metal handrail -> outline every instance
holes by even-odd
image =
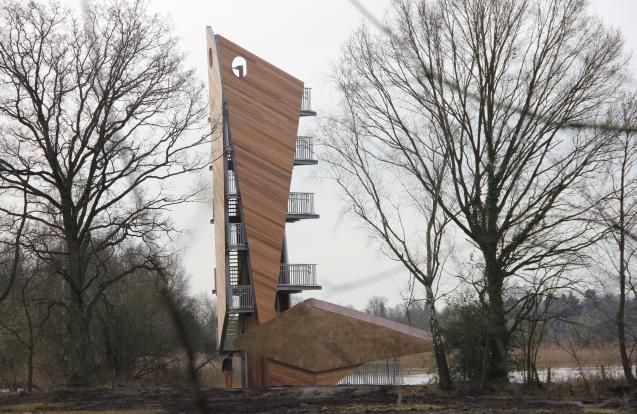
[[[289,194],[288,203],[288,214],[305,215],[315,215],[314,204],[314,193],[297,193],[293,192]]]
[[[306,111],[310,112],[312,111],[311,106],[311,88],[304,88],[303,97],[302,95],[301,111]]]
[[[248,285],[238,285],[232,286],[228,286],[228,298],[227,303],[229,308],[233,310],[252,310],[255,306],[254,297],[252,291],[252,286]]]
[[[295,160],[302,161],[314,161],[313,141],[313,137],[309,136],[298,136],[296,141],[296,145]]]
[[[227,243],[228,247],[243,247],[246,243],[245,238],[244,227],[242,223],[229,223],[228,228]]]
[[[236,349],[233,343],[235,338],[241,334],[242,328],[242,321],[238,315],[234,314],[228,314],[227,317],[227,322],[224,340],[223,343],[223,350],[227,351]]]
[[[234,170],[228,170],[227,172],[226,179],[227,186],[226,187],[228,196],[229,195],[234,195],[238,194],[237,182],[236,177]]]
[[[316,270],[316,264],[280,264],[279,285],[286,286],[318,286]]]

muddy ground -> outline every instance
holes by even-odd
[[[549,398],[524,396],[522,389],[503,392],[457,391],[450,393],[441,393],[432,388],[417,386],[389,387],[379,386],[331,386],[327,387],[275,388],[256,390],[238,390],[210,389],[201,391],[201,405],[205,406],[205,412],[216,413],[471,413],[561,413],[609,414],[616,413],[637,413],[637,399],[618,394],[611,397],[583,399],[565,396]],[[191,390],[159,387],[141,388],[91,389],[58,390],[54,392],[17,395],[0,394],[0,413],[28,412],[33,413],[64,412],[92,414],[97,413],[193,413],[202,412],[197,407],[197,399]]]

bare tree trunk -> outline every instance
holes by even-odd
[[[69,359],[69,365],[68,380],[69,384],[76,386],[88,385],[90,381],[89,375],[91,371],[90,350],[90,318],[87,311],[86,295],[81,287],[85,286],[86,268],[78,252],[79,248],[77,242],[73,240],[67,243],[68,258],[67,266],[70,283],[68,283],[69,297],[67,308],[67,327],[68,339],[66,345],[66,353]]]
[[[27,387],[27,391],[29,392],[33,391],[33,387],[34,365],[33,361],[34,357],[34,345],[32,342],[28,348],[28,370]]]
[[[71,292],[70,306],[67,306],[67,320],[66,318],[68,339],[66,345],[66,351],[69,361],[68,384],[76,386],[83,386],[89,384],[92,364],[90,356],[90,334],[89,329],[90,323],[90,319],[86,314],[85,307],[81,297],[74,292]]]
[[[619,283],[620,281],[619,304],[617,318],[618,340],[622,365],[626,381],[631,385],[636,385],[636,379],[632,372],[630,357],[628,354],[626,343],[625,322],[626,283],[626,240],[625,217],[624,203],[625,199],[625,164],[622,170],[620,194],[619,201],[620,206],[619,209],[620,233],[618,243],[620,256],[619,261]]]
[[[429,307],[430,327],[432,338],[436,363],[439,379],[439,387],[443,390],[449,390],[453,388],[451,377],[446,357],[446,353],[442,336],[440,332],[437,313],[435,307],[434,293],[431,285],[425,285],[427,300]]]
[[[28,202],[27,191],[23,190],[23,210],[19,226],[15,235],[13,259],[11,269],[9,272],[6,284],[4,290],[0,292],[0,303],[4,301],[9,296],[17,275],[19,264],[21,259],[20,250],[21,246],[20,242],[25,228],[28,210]]]
[[[608,181],[613,183],[610,200],[617,203],[616,208],[611,204],[607,205],[608,212],[602,212],[603,219],[612,231],[614,246],[610,253],[610,259],[615,262],[617,253],[619,253],[618,265],[616,265],[619,282],[619,302],[616,321],[617,327],[617,335],[621,361],[626,381],[632,386],[637,385],[636,379],[632,371],[630,352],[627,345],[625,311],[626,313],[627,279],[629,275],[629,262],[635,251],[628,241],[627,236],[631,237],[635,222],[635,200],[632,196],[636,185],[635,172],[635,163],[637,156],[634,146],[635,142],[632,132],[621,133],[617,138],[618,149],[619,177],[610,176]],[[629,125],[637,120],[637,112],[634,107],[637,102],[637,95],[623,95],[611,112],[611,116],[617,117],[620,125]],[[614,185],[619,180],[618,187]]]
[[[525,342],[524,357],[526,376],[525,381],[527,384],[531,384],[533,380],[533,365],[532,361],[533,333],[533,326],[530,326],[529,330],[529,334],[527,339]]]
[[[86,260],[82,254],[80,244],[74,237],[75,226],[70,216],[66,224],[70,234],[67,237],[67,261],[66,266],[70,283],[68,283],[69,297],[67,308],[68,316],[66,321],[68,337],[66,353],[69,359],[69,370],[68,374],[69,384],[77,386],[87,385],[90,381],[89,376],[92,363],[90,359],[90,318],[88,314],[86,293],[84,289],[87,269]],[[70,210],[67,215],[71,216]]]
[[[508,333],[506,327],[505,312],[503,298],[503,278],[501,275],[501,270],[496,262],[495,255],[495,251],[491,254],[485,255],[485,279],[487,282],[488,303],[486,308],[490,341],[487,345],[488,353],[488,375],[489,379],[495,382],[508,382]]]

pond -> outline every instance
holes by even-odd
[[[582,367],[581,371],[577,368],[551,368],[551,382],[563,382],[573,380],[581,379],[583,374],[587,379],[602,376],[602,367]],[[406,384],[410,385],[429,384],[437,382],[437,375],[430,373],[412,373],[405,374],[404,379]],[[621,366],[604,367],[604,375],[608,378],[623,378],[623,370]],[[509,378],[512,383],[522,383],[524,380],[524,372],[520,371],[514,371],[509,374]],[[537,372],[541,382],[546,382],[547,370],[543,369]]]

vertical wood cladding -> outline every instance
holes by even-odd
[[[244,351],[244,359],[246,371],[246,385],[250,388],[260,388],[268,385],[267,384],[264,378],[265,372],[264,368],[265,358],[258,354],[247,351]],[[259,325],[256,314],[251,314],[246,318],[244,327],[245,331],[255,328]]]
[[[224,161],[223,152],[222,99],[223,93],[218,50],[212,31],[206,30],[206,37],[208,52],[208,73],[210,116],[211,124],[214,129],[212,138],[213,180],[213,206],[215,249],[216,279],[216,292],[218,311],[218,343],[221,336],[225,315],[226,302],[225,267],[225,219],[224,196]]]
[[[303,83],[258,57],[217,34],[223,79],[223,88],[228,108],[228,116],[243,211],[243,217],[249,250],[258,317],[260,324],[275,317],[275,300],[285,228],[288,196],[290,187],[303,88]],[[241,79],[233,74],[231,65],[234,58],[240,56],[247,61],[247,75]]]

